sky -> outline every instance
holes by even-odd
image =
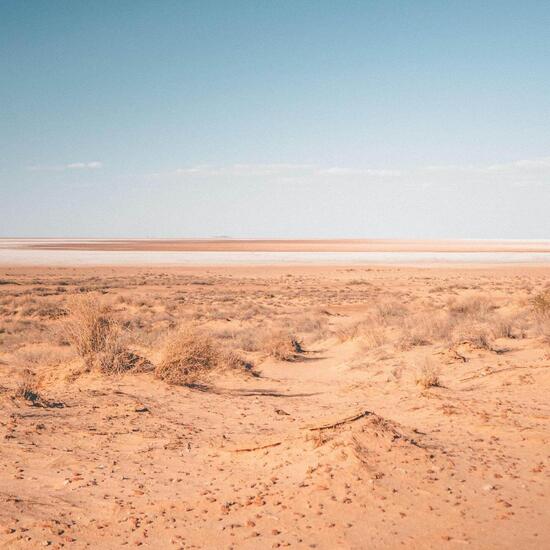
[[[238,238],[550,238],[550,2],[544,1],[263,1],[157,1],[1,0],[0,5],[0,237],[67,237],[172,238],[228,236]]]

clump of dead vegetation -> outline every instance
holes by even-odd
[[[546,290],[537,294],[532,300],[531,303],[535,316],[536,324],[536,330],[539,335],[541,335],[546,343],[550,343],[550,291]]]
[[[343,343],[355,340],[359,342],[362,352],[364,352],[376,349],[384,345],[388,339],[386,326],[380,324],[377,317],[370,316],[366,318],[343,326],[335,331],[335,335],[339,342]]]
[[[68,317],[65,327],[67,339],[75,348],[77,353],[84,361],[86,368],[91,369],[97,369],[104,373],[111,374],[116,374],[137,368],[145,370],[148,368],[148,362],[128,349],[125,336],[120,325],[111,316],[107,307],[101,304],[97,296],[87,294],[69,298],[67,307]]]
[[[234,352],[227,352],[218,346],[213,338],[203,331],[192,327],[184,327],[174,333],[165,346],[161,360],[155,368],[155,375],[159,378],[170,384],[190,386],[208,381],[213,373],[228,370],[252,371],[252,365]]]
[[[537,318],[543,320],[550,320],[550,291],[545,291],[537,294],[531,301],[532,306],[534,311]]]
[[[469,344],[473,347],[479,349],[491,351],[493,348],[492,337],[488,328],[482,325],[463,325],[456,331],[453,343],[456,344]]]
[[[423,389],[427,389],[431,387],[440,387],[441,385],[439,375],[439,369],[433,362],[429,357],[425,357],[424,361],[417,373],[415,381],[417,385],[421,386]]]
[[[28,402],[34,405],[34,404],[39,403],[42,399],[39,392],[39,385],[35,375],[31,372],[27,370],[23,374],[20,381],[15,389],[13,395],[16,399],[20,399]]]
[[[22,373],[20,381],[12,393],[12,399],[22,402],[33,407],[56,408],[60,408],[64,407],[64,403],[50,400],[45,398],[41,391],[41,384],[37,375],[33,372],[27,369],[25,369]]]
[[[297,359],[299,354],[304,352],[301,341],[299,340],[293,335],[285,331],[276,331],[269,335],[265,343],[265,351],[271,356],[284,361],[292,361]]]
[[[210,337],[193,329],[181,329],[167,343],[161,360],[155,370],[155,376],[171,384],[188,385],[196,382],[218,366],[219,362],[220,352]]]

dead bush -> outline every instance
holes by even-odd
[[[266,339],[264,330],[257,327],[251,328],[243,329],[235,333],[233,338],[235,346],[243,350],[252,352],[262,350],[263,342]]]
[[[192,328],[183,328],[176,332],[166,345],[162,358],[155,370],[155,375],[170,384],[183,385],[192,385],[202,380],[212,371],[220,366],[222,355],[220,351],[209,336]]]
[[[449,304],[449,309],[450,313],[466,317],[479,319],[484,317],[493,310],[496,308],[487,297],[482,295],[471,295],[455,301],[451,301]]]
[[[144,359],[129,351],[125,341],[125,336],[119,324],[110,317],[108,309],[102,305],[95,295],[85,295],[70,298],[67,309],[69,316],[65,327],[68,341],[74,346],[78,354],[84,361],[87,368],[96,368],[105,373],[116,374],[132,369],[146,369],[148,362]]]
[[[220,363],[223,368],[230,370],[246,372],[257,375],[254,371],[254,367],[253,363],[245,359],[235,352],[230,350],[229,352],[225,352],[220,355]]]
[[[454,334],[453,344],[458,344],[467,343],[479,349],[492,350],[492,345],[491,336],[488,329],[484,326],[468,325],[461,325]]]
[[[378,317],[379,317],[381,323],[386,324],[393,320],[406,316],[408,312],[407,307],[403,304],[399,302],[395,301],[385,301],[378,304],[376,308]]]
[[[531,304],[535,314],[538,320],[550,320],[550,291],[545,291],[538,294],[531,300]]]
[[[383,345],[386,341],[386,336],[385,332],[382,327],[372,326],[367,326],[363,328],[360,334],[360,341],[363,349],[374,349],[379,347]]]
[[[105,349],[108,340],[112,340],[113,332],[117,331],[112,319],[109,316],[106,308],[99,303],[97,296],[88,295],[74,296],[68,299],[67,310],[69,317],[65,327],[68,341],[75,347],[78,354],[85,359]]]
[[[424,360],[424,362],[418,371],[416,377],[415,381],[417,385],[421,386],[423,389],[427,389],[431,387],[440,387],[439,369],[428,356]]]
[[[304,315],[292,320],[292,332],[302,335],[311,343],[321,340],[329,336],[330,332],[327,326],[328,324],[326,317],[317,311],[310,315]]]
[[[430,341],[426,337],[424,333],[420,330],[410,329],[404,329],[402,333],[397,340],[395,345],[398,350],[405,351],[417,346],[422,346],[429,345]]]
[[[339,341],[343,343],[350,340],[360,340],[364,347],[371,349],[383,345],[386,341],[386,335],[383,324],[382,326],[377,318],[373,317],[369,317],[355,322],[339,328],[335,333]]]
[[[497,316],[492,323],[492,334],[494,338],[511,338],[509,339],[521,338],[525,336],[525,330],[520,325],[520,319],[516,316],[512,316]]]
[[[135,372],[143,372],[151,370],[153,368],[150,362],[143,357],[134,353],[127,348],[124,337],[121,333],[120,329],[116,329],[106,338],[104,349],[96,354],[92,361],[93,365],[103,373],[112,374],[119,374],[131,370]]]
[[[264,350],[271,356],[284,361],[291,361],[296,359],[298,354],[303,352],[302,343],[294,336],[284,331],[279,331],[270,334],[265,343]]]
[[[39,387],[38,382],[33,373],[27,370],[23,374],[22,378],[14,392],[14,397],[30,402],[31,404],[35,404],[41,401],[41,397],[39,393]]]

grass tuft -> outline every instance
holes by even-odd
[[[424,364],[421,367],[418,372],[415,380],[416,384],[420,386],[424,389],[427,389],[431,387],[440,387],[441,385],[439,377],[439,368],[435,365],[430,358],[426,357],[424,360]]]

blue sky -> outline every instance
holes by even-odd
[[[135,237],[188,237],[224,235],[254,237],[550,238],[550,2],[387,1],[371,2],[276,1],[80,2],[3,0],[0,5],[0,236]]]

